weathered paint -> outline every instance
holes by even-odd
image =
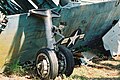
[[[19,24],[19,17],[20,19],[19,15],[16,15],[8,17],[9,19],[8,25],[10,25],[6,27],[5,31],[2,32],[0,36],[0,62],[1,60],[0,64],[0,68],[5,64],[8,59],[11,59],[12,56],[13,58],[17,56],[22,45],[22,43],[24,39],[23,40],[24,35],[22,38],[23,31],[23,27],[20,27]]]
[[[70,35],[72,31],[73,31],[78,28],[80,28],[85,35],[84,41],[79,41],[79,44],[78,42],[77,46],[81,45],[86,44],[90,41],[94,40],[94,39],[102,37],[111,27],[113,20],[118,20],[120,17],[120,5],[116,6],[115,7],[116,1],[107,1],[105,2],[96,2],[98,3],[91,2],[73,3],[72,2],[65,6],[61,8],[60,15],[62,16],[59,18],[53,18],[53,23],[54,25],[59,26],[59,23],[62,22],[66,22],[67,24],[63,30],[63,32],[66,37]],[[44,20],[41,18],[40,18],[33,16],[29,16],[26,14],[22,14],[18,16],[14,15],[7,17],[9,18],[8,27],[7,25],[5,32],[4,30],[0,36],[0,54],[4,54],[5,56],[9,54],[12,56],[9,58],[13,59],[18,55],[16,54],[20,54],[20,62],[24,62],[30,60],[34,60],[35,58],[35,56],[38,50],[47,46],[47,42],[45,33],[45,29]],[[17,19],[18,21],[15,20]],[[21,44],[21,48],[20,46]],[[5,58],[4,59],[5,61]]]
[[[115,56],[120,55],[120,20],[119,20],[116,25],[113,26],[102,38],[104,44],[104,48],[107,50],[110,50],[111,56]]]
[[[84,41],[80,42],[79,46],[81,44],[87,45],[89,41],[96,39],[94,38],[97,38],[103,36],[106,32],[107,30],[111,28],[112,23],[114,20],[118,20],[120,17],[120,6],[119,4],[116,8],[115,6],[116,2],[114,1],[111,1],[107,2],[102,2],[94,4],[92,3],[87,4],[89,3],[87,3],[82,5],[83,4],[77,4],[73,3],[66,5],[68,6],[63,7],[63,8],[60,13],[61,15],[61,16],[58,22],[66,22],[67,24],[67,25],[64,30],[64,35],[68,36],[72,31],[78,28],[82,29],[83,33],[85,33],[85,36]],[[56,24],[56,19],[55,22]],[[69,32],[68,30],[69,28]]]

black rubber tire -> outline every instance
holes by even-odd
[[[74,69],[75,63],[74,65],[74,60],[72,52],[67,48],[65,46],[62,45],[58,46],[60,52],[61,51],[64,56],[65,56],[66,60],[66,69],[64,75],[65,73],[66,77],[69,77],[72,73]]]
[[[50,65],[50,71],[48,72],[50,72],[47,78],[46,78],[41,77],[41,75],[38,76],[42,79],[40,80],[44,80],[55,79],[57,77],[58,73],[58,60],[56,55],[54,51],[50,49],[46,48],[42,49],[40,49],[37,54],[36,59],[36,67],[37,65],[37,57],[41,54],[42,54],[46,55],[49,61]]]

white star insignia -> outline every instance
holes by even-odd
[[[69,38],[70,40],[69,44],[68,45],[69,47],[72,43],[74,45],[75,44],[75,40],[80,36],[76,34],[78,34],[78,31],[77,31],[74,36]]]

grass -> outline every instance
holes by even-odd
[[[71,76],[69,77],[65,77],[65,75],[63,80],[120,80],[120,60],[102,60],[102,58],[104,55],[103,56],[102,51],[95,49],[91,49],[87,47],[88,48],[83,48],[83,50],[87,51],[91,51],[95,54],[98,54],[96,55],[100,57],[97,57],[101,59],[95,60],[94,59],[93,63],[91,63],[87,66],[82,66],[75,68]],[[26,71],[26,69],[21,68],[23,67],[19,65],[19,61],[16,59],[15,59],[9,64],[5,64],[7,65],[5,69],[5,73],[8,75],[14,74],[17,75],[22,76],[28,73],[27,71],[28,69],[29,71],[29,67]],[[34,74],[33,72],[30,73]],[[35,80],[37,79],[32,78]]]
[[[19,61],[16,59],[15,59],[10,63],[5,64],[6,66],[4,72],[6,75],[12,75],[13,74],[21,76],[22,75],[26,73],[26,71],[22,68],[23,67],[19,65]]]
[[[96,63],[90,63],[90,64],[86,66],[82,66],[75,68],[71,76],[69,77],[65,77],[65,75],[63,80],[120,80],[120,60],[102,60],[104,61],[99,61]],[[18,63],[20,61],[15,60],[10,64],[8,64],[6,69],[6,73],[13,74],[21,76],[23,76],[23,74],[27,73],[26,70],[21,67]],[[31,79],[35,80],[37,79],[33,78]]]
[[[104,61],[100,61],[96,63],[88,63],[90,64],[86,66],[82,66],[75,68],[71,76],[67,78],[63,79],[66,80],[120,80],[120,60],[102,60]]]

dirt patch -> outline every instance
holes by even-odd
[[[14,75],[8,76],[10,77],[0,74],[0,80],[33,80],[31,79],[26,78],[29,76],[24,76],[22,77]]]

